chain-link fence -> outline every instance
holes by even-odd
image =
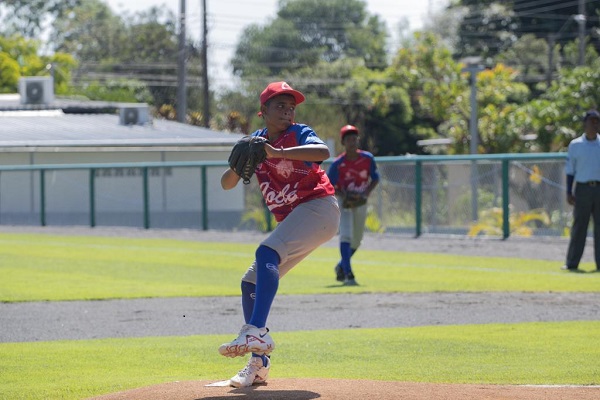
[[[221,173],[227,166],[226,162],[175,162],[163,163],[43,165],[0,166],[0,225],[72,225],[135,226],[147,228],[244,230],[270,230],[276,224],[265,208],[256,182],[246,185],[239,184],[233,191],[222,191],[219,182]],[[412,156],[376,158],[382,179],[369,199],[367,229],[378,232],[412,234],[442,234],[499,236],[566,236],[571,223],[571,208],[565,200],[564,153],[512,154],[465,156]],[[330,160],[322,166],[327,169]]]
[[[369,210],[375,223],[369,228],[373,230],[419,234],[430,233],[437,234],[480,235],[506,237],[510,235],[529,236],[535,235],[558,236],[567,234],[571,222],[570,207],[566,205],[564,167],[564,154],[546,155],[497,155],[492,158],[484,156],[442,157],[385,158],[377,160],[381,176],[381,183],[374,192],[369,202]]]

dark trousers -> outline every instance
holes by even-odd
[[[591,186],[584,184],[577,184],[575,190],[576,201],[573,212],[574,219],[571,231],[570,243],[569,244],[566,263],[569,268],[577,268],[582,257],[586,241],[590,218],[592,216],[594,223],[594,250],[596,267],[600,270],[600,184],[595,186]]]

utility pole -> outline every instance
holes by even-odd
[[[579,0],[578,7],[579,14],[575,17],[579,25],[579,54],[578,65],[583,66],[585,62],[585,33],[586,25],[585,4],[585,0]]]
[[[176,112],[177,110],[177,120],[182,123],[186,121],[187,107],[186,73],[186,27],[185,29],[186,21],[186,0],[180,0],[180,19],[179,34],[178,69],[177,103]]]
[[[551,84],[554,71],[554,66],[555,62],[554,57],[554,48],[557,42],[557,40],[561,38],[564,31],[570,25],[573,20],[579,23],[579,57],[578,64],[582,66],[584,62],[585,40],[585,23],[586,17],[582,13],[570,16],[556,33],[550,33],[548,36],[548,45],[549,47],[547,81],[548,85]],[[579,0],[579,11],[584,12],[584,0]]]
[[[470,143],[470,154],[478,154],[478,146],[479,142],[477,121],[478,123],[477,114],[477,73],[484,70],[483,66],[476,64],[471,64],[461,70],[464,72],[469,72],[470,76],[469,80],[471,89],[470,94],[470,105],[471,109],[470,118],[470,124],[469,124],[471,140]]]
[[[553,76],[554,68],[554,49],[556,41],[556,37],[557,35],[551,32],[548,36],[548,43],[549,51],[548,56],[548,60],[547,79],[546,77],[548,88],[551,85]]]
[[[208,46],[207,39],[208,35],[207,20],[207,15],[206,0],[202,0],[203,14],[203,34],[201,56],[202,54],[202,63],[203,85],[204,104],[203,111],[204,116],[203,120],[204,124],[203,125],[208,128],[210,125],[210,94],[209,90],[208,67],[208,59],[207,54]]]
[[[469,80],[471,89],[470,96],[470,109],[471,107],[469,128],[470,132],[470,153],[474,155],[478,153],[479,135],[478,136],[477,99],[477,73],[483,70],[483,66],[476,64],[469,64],[467,67],[462,69],[462,72],[469,72],[470,74]],[[471,168],[471,191],[472,197],[471,201],[472,207],[472,221],[478,221],[478,175],[476,161],[472,161]]]

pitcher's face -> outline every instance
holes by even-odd
[[[294,123],[295,115],[296,103],[293,96],[284,94],[282,95],[276,96],[269,100],[261,109],[268,130],[284,131],[291,125]]]

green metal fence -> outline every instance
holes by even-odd
[[[19,172],[27,172],[36,173],[39,180],[39,223],[42,227],[47,225],[47,181],[46,177],[48,172],[81,170],[88,171],[87,176],[89,207],[89,226],[96,227],[96,214],[97,189],[96,178],[99,170],[112,170],[116,169],[129,170],[140,170],[142,183],[139,195],[142,201],[143,227],[148,230],[151,226],[151,214],[150,207],[151,201],[149,187],[149,171],[158,168],[162,169],[171,168],[191,168],[196,169],[200,172],[198,178],[200,185],[199,197],[201,201],[199,211],[201,215],[201,226],[203,230],[209,230],[207,193],[209,189],[207,183],[207,169],[217,167],[222,170],[228,164],[220,161],[205,161],[203,162],[164,162],[130,163],[82,164],[12,165],[0,166],[0,174]],[[10,189],[3,187],[0,180],[0,194]],[[3,213],[2,202],[0,202],[0,220]]]
[[[369,229],[391,233],[407,233],[417,236],[430,233],[467,235],[474,233],[505,238],[514,235],[534,235],[551,236],[564,235],[570,223],[570,209],[566,206],[563,172],[565,153],[545,153],[541,154],[519,154],[376,157],[382,179],[369,201]],[[198,162],[170,162],[36,165],[0,165],[0,225],[17,221],[21,224],[30,224],[34,214],[40,226],[49,225],[48,215],[61,224],[72,224],[70,217],[82,203],[88,205],[78,213],[88,215],[86,224],[94,228],[104,213],[98,202],[118,209],[121,201],[125,210],[107,224],[116,226],[130,214],[141,215],[141,228],[157,228],[157,220],[179,220],[170,228],[239,229],[244,223],[245,229],[256,229],[248,215],[255,215],[254,220],[264,219],[260,229],[272,229],[272,221],[266,217],[257,184],[243,185],[239,210],[221,210],[219,196],[225,196],[215,178],[228,166],[224,160]],[[122,194],[123,198],[103,197],[111,191]],[[170,204],[160,211],[155,205],[161,202]],[[326,170],[332,160],[322,164]],[[77,207],[68,205],[68,201],[76,203]],[[118,182],[117,176],[128,178]],[[185,202],[186,206],[171,204]]]
[[[384,157],[376,158],[382,177],[382,184],[378,186],[380,207],[377,213],[382,221],[385,230],[407,231],[413,229],[416,237],[424,233],[468,234],[473,228],[479,226],[479,231],[486,235],[507,238],[529,218],[528,230],[522,229],[516,234],[530,234],[561,235],[568,224],[568,211],[565,207],[564,168],[565,153],[545,153],[541,154],[505,154],[483,155]],[[545,214],[550,221],[553,215],[560,220],[553,226],[533,217]],[[397,215],[415,216],[407,222],[388,222]],[[386,197],[390,208],[384,211]],[[377,199],[373,199],[370,206],[374,206]]]

